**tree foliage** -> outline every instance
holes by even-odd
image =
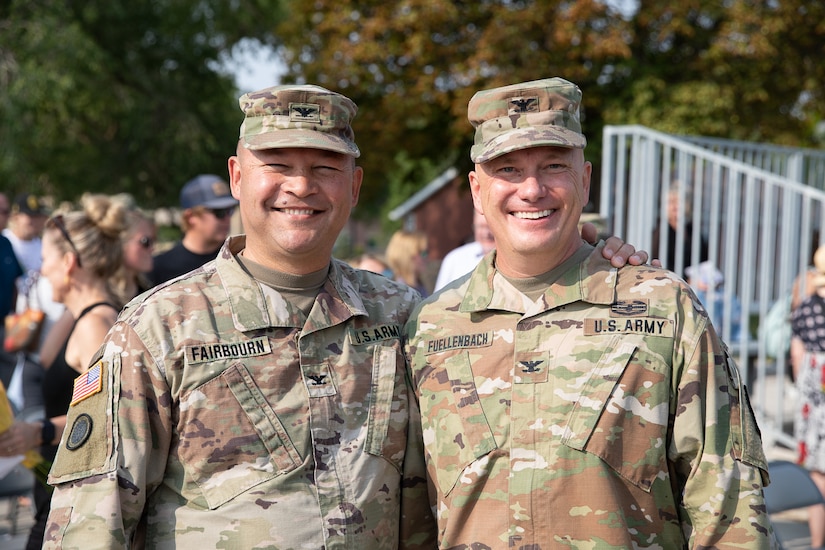
[[[84,191],[110,192],[127,190],[146,206],[176,204],[181,184],[200,172],[226,174],[226,159],[234,150],[240,118],[233,78],[217,69],[220,55],[248,34],[267,39],[279,2],[262,0],[240,0],[230,3],[217,0],[132,2],[124,0],[13,0],[0,6],[0,120],[0,173],[5,191],[37,191],[72,200]]]
[[[664,131],[806,146],[821,145],[825,99],[825,0],[637,0],[635,4],[619,0],[285,0],[183,0],[3,0],[0,4],[0,169],[4,191],[35,190],[73,199],[82,191],[130,191],[146,206],[175,203],[180,184],[199,172],[225,173],[225,159],[234,149],[240,115],[233,80],[217,67],[222,55],[247,38],[279,46],[289,69],[284,81],[317,83],[350,96],[361,108],[354,124],[366,175],[359,213],[377,216],[404,193],[426,184],[432,172],[456,163],[465,170],[472,129],[466,119],[466,104],[475,90],[559,74],[584,89],[583,119],[590,159],[598,162],[603,124],[641,124]]]
[[[408,159],[427,159],[436,163],[461,150],[461,158],[466,158],[473,131],[466,119],[466,106],[473,92],[484,87],[531,79],[552,74],[564,74],[584,86],[595,83],[603,67],[613,59],[630,54],[621,34],[622,28],[604,5],[594,2],[461,1],[407,0],[391,2],[380,0],[316,0],[312,2],[290,2],[290,15],[276,31],[284,46],[288,68],[287,80],[316,83],[349,95],[360,107],[355,126],[366,172],[362,200],[368,203],[382,201],[388,174],[395,169],[395,153],[405,150]]]
[[[723,3],[710,0],[694,0],[676,3],[659,0],[642,0],[639,11],[631,22],[633,57],[628,59],[614,84],[616,100],[610,102],[604,117],[611,123],[638,123],[671,133],[704,135],[751,141],[760,141],[797,146],[821,145],[816,128],[825,113],[825,97],[822,84],[825,79],[825,65],[818,61],[825,56],[825,4],[820,0],[794,0],[778,2],[755,0],[733,0]]]
[[[364,200],[382,202],[388,175],[398,168],[394,155],[405,150],[408,159],[440,160],[457,151],[465,159],[473,131],[466,119],[466,104],[475,90],[556,75],[575,81],[584,90],[584,126],[590,142],[589,157],[597,161],[603,124],[642,124],[662,131],[809,146],[817,144],[815,129],[825,110],[822,85],[825,68],[825,16],[822,0],[731,0],[639,1],[630,14],[614,8],[628,3],[591,0],[398,0],[316,0],[289,2],[290,14],[276,31],[284,46],[288,68],[287,80],[317,83],[351,96],[361,107],[355,126],[366,169]]]

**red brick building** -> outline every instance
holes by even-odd
[[[429,258],[435,262],[440,262],[450,250],[473,239],[473,209],[472,198],[466,175],[458,173],[457,168],[450,168],[433,180],[407,200],[389,213],[390,220],[402,220],[404,229],[421,231],[428,235]]]

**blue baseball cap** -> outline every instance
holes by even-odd
[[[12,214],[21,213],[31,216],[48,216],[49,212],[42,198],[33,194],[25,193],[16,196],[12,204],[11,211]]]
[[[235,206],[239,203],[231,194],[230,188],[223,178],[212,174],[201,174],[190,180],[185,184],[180,194],[180,204],[183,209],[187,209],[199,206],[218,209]]]

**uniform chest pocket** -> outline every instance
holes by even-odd
[[[670,380],[666,375],[655,368],[655,358],[643,356],[633,343],[621,342],[621,338],[617,337],[605,347],[607,351],[592,371],[569,415],[567,425],[562,437],[562,443],[572,448],[598,456],[622,477],[648,493],[654,481],[662,472],[666,472],[666,453],[669,410]]]
[[[237,362],[220,375],[182,396],[180,419],[180,456],[189,474],[201,490],[210,509],[214,509],[254,486],[299,467],[302,460],[279,418],[268,403],[245,367]]]
[[[420,390],[421,411],[425,442],[429,432],[439,434],[455,434],[455,438],[436,437],[439,445],[428,445],[427,450],[434,467],[435,478],[442,492],[449,495],[465,468],[497,447],[494,437],[477,392],[468,354],[463,352],[445,360],[442,367],[433,371],[430,380],[422,380]]]

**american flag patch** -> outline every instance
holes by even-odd
[[[88,371],[75,379],[72,397],[71,406],[96,393],[100,392],[102,388],[102,370],[101,363],[99,362]]]

